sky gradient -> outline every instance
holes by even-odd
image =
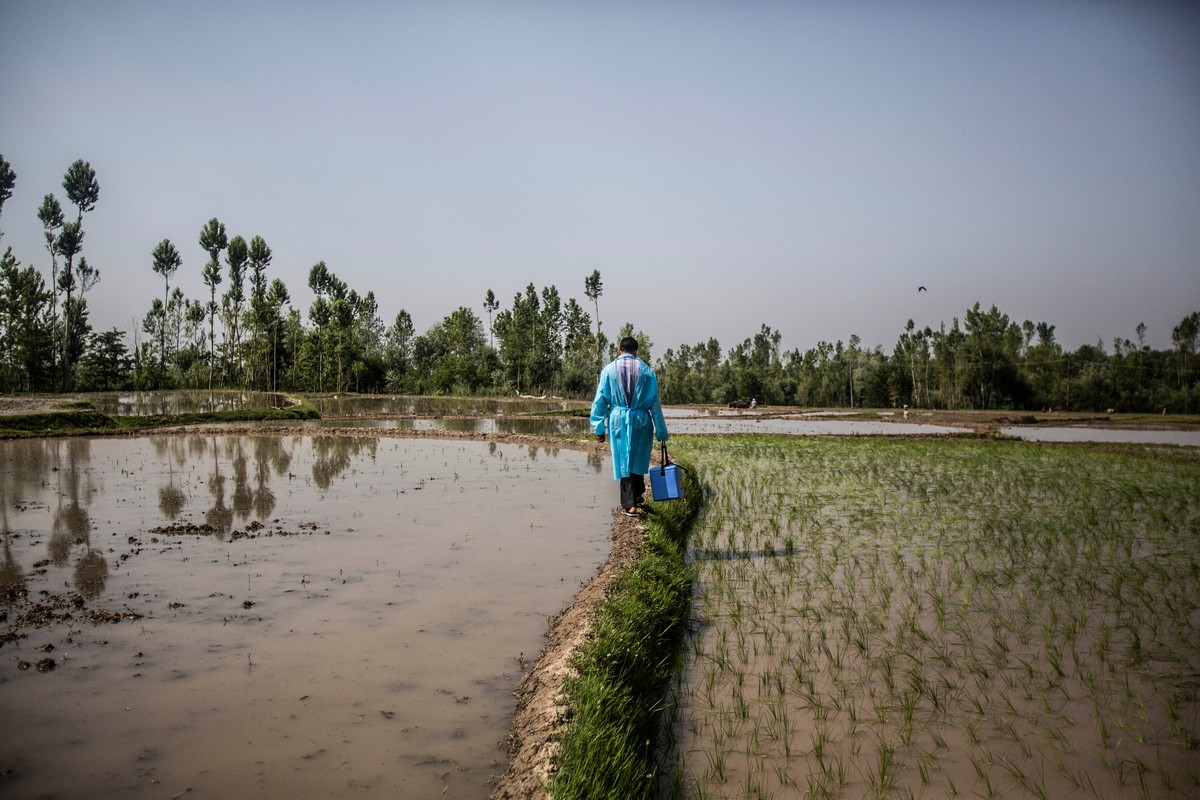
[[[610,338],[625,321],[649,333],[656,353],[716,337],[725,351],[766,324],[781,332],[786,350],[857,336],[890,352],[907,319],[936,328],[975,304],[996,305],[1014,320],[1050,321],[1066,347],[1134,336],[1139,321],[1148,325],[1147,345],[1168,349],[1171,328],[1200,306],[1200,3],[1088,2],[511,2],[181,3],[0,0],[0,151],[18,175],[0,226],[20,263],[49,271],[36,210],[47,191],[66,202],[61,177],[75,158],[91,162],[101,186],[99,203],[85,218],[84,255],[103,277],[88,297],[94,328],[135,330],[164,284],[151,270],[151,251],[163,237],[175,242],[185,261],[175,280],[191,298],[207,298],[198,233],[216,215],[232,235],[263,236],[275,253],[269,275],[283,279],[302,313],[310,304],[307,269],[320,260],[358,292],[375,291],[385,325],[406,308],[420,333],[463,304],[486,320],[482,298],[492,288],[504,309],[526,284],[553,285],[591,310],[582,288],[592,269],[602,273],[601,321]]]

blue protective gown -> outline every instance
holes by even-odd
[[[632,354],[622,354],[618,359],[637,358],[639,368],[633,398],[626,399],[616,361],[610,362],[601,373],[591,411],[591,423],[594,434],[607,434],[612,454],[614,478],[618,480],[629,475],[648,473],[654,437],[665,443],[669,436],[661,408],[656,375],[650,366]]]

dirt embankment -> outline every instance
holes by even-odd
[[[58,404],[75,399],[67,395],[0,395],[0,416],[46,413],[59,410]]]

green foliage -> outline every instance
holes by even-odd
[[[81,160],[77,160],[69,167],[62,183],[64,189],[70,202],[77,206],[79,220],[86,213],[94,209],[99,196],[99,185],[94,170],[88,162]]]
[[[114,328],[91,336],[89,346],[80,363],[77,379],[78,388],[83,391],[110,391],[124,388],[128,384],[131,362],[122,331]]]
[[[44,391],[54,387],[54,370],[53,320],[51,313],[53,294],[46,288],[41,275],[32,267],[22,269],[9,248],[0,259],[0,392]]]
[[[0,212],[2,212],[4,204],[11,197],[17,176],[10,163],[0,154]]]
[[[617,582],[598,614],[588,641],[580,648],[573,663],[577,673],[564,684],[571,720],[562,735],[555,774],[549,788],[553,798],[625,798],[651,797],[653,786],[655,743],[665,687],[673,668],[690,610],[692,572],[686,560],[686,535],[698,510],[699,487],[688,485],[684,500],[652,504],[645,524],[646,538],[640,558]]]
[[[716,341],[668,350],[656,365],[665,404],[718,403],[755,398],[760,404],[820,407],[896,407],[902,405],[947,409],[1036,409],[1194,412],[1200,407],[1200,333],[1200,311],[1175,328],[1175,351],[1152,351],[1141,342],[1146,326],[1139,326],[1139,343],[1117,339],[1110,356],[1099,343],[1066,353],[1055,340],[1055,326],[1044,322],[1016,324],[994,306],[984,312],[978,303],[967,311],[965,331],[956,318],[950,327],[919,329],[910,319],[889,357],[878,347],[868,351],[852,335],[848,344],[821,342],[807,351],[777,352],[778,333],[764,325],[759,334],[730,350],[724,359]]]
[[[438,394],[474,394],[489,387],[495,356],[484,340],[482,323],[469,308],[461,307],[423,335],[415,338],[412,343],[411,371],[408,376],[411,385],[419,387],[424,392]]]
[[[109,431],[117,428],[119,423],[113,418],[94,410],[51,412],[35,414],[0,416],[0,437],[25,436],[37,436],[68,433],[84,433],[96,431]]]

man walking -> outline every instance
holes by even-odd
[[[638,343],[634,337],[626,337],[619,343],[619,356],[602,369],[591,411],[591,424],[598,441],[603,442],[609,435],[615,479],[620,481],[620,498],[622,513],[636,517],[642,512],[645,490],[645,476],[648,472],[653,439],[666,443],[669,436],[661,408],[656,374],[650,366],[637,357]]]

